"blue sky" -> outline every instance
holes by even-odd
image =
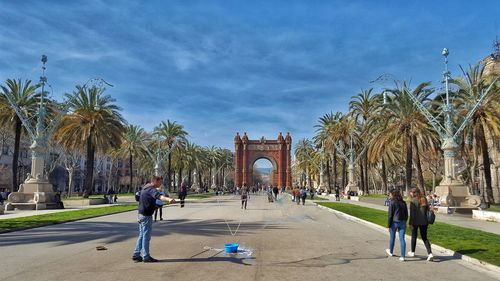
[[[452,76],[459,74],[458,66],[476,62],[493,51],[492,43],[500,28],[500,0],[473,1],[87,1],[0,1],[0,79],[17,78],[39,80],[41,53],[49,57],[47,75],[56,99],[93,77],[101,77],[113,85],[107,92],[116,98],[127,120],[150,130],[162,120],[171,119],[184,125],[190,135],[190,140],[202,145],[215,145],[233,149],[232,141],[235,132],[248,132],[251,138],[275,138],[279,132],[290,132],[295,140],[312,136],[318,118],[329,111],[346,111],[349,99],[363,88],[373,87],[369,82],[384,73],[391,73],[399,79],[411,79],[414,85],[424,81],[440,82],[442,70],[441,48],[449,47]]]

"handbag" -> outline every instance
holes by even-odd
[[[435,214],[433,210],[429,209],[427,212],[427,220],[429,224],[433,224],[435,222],[435,218],[436,218]]]

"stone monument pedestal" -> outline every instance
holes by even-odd
[[[5,206],[5,210],[12,210],[17,209],[21,210],[50,209],[58,209],[60,204],[57,201],[56,194],[53,190],[52,184],[45,180],[29,178],[25,183],[21,184],[18,192],[13,192],[9,195],[8,199],[10,202]]]
[[[458,180],[451,180],[453,181],[442,182],[436,187],[435,192],[440,198],[441,206],[446,207],[456,208],[465,209],[463,208],[477,209],[481,203],[481,199],[479,196],[470,194],[468,187],[462,181]]]
[[[349,192],[354,192],[356,194],[360,193],[359,192],[359,185],[358,187],[357,183],[349,183],[345,188],[345,192],[348,196]]]

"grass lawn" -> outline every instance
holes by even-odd
[[[483,210],[485,211],[500,212],[500,205],[491,205],[490,208]]]
[[[315,196],[313,199],[313,201],[328,201],[329,199],[324,198]],[[310,200],[310,196],[306,198],[308,199],[306,200]]]
[[[79,200],[86,199],[82,197],[84,196],[73,196],[69,197],[63,197],[62,199],[63,201],[68,200]],[[118,199],[121,197],[131,197],[135,196],[135,193],[120,193],[122,194],[117,194]],[[89,198],[92,199],[103,199],[105,195],[101,194],[96,194],[94,195],[90,195]]]
[[[435,244],[460,253],[495,265],[500,267],[500,235],[495,234],[473,229],[461,227],[443,223],[437,222],[429,227],[428,237],[431,244]],[[387,228],[387,212],[370,208],[345,203],[321,202],[319,204],[379,225]]]
[[[70,197],[62,198],[63,201],[72,200],[76,200],[93,199],[102,199],[104,198],[103,195],[90,195],[89,198],[85,198],[82,196],[74,196]]]
[[[117,205],[106,207],[93,208],[78,210],[74,210],[55,213],[8,219],[0,220],[0,232],[7,232],[22,229],[35,227],[56,224],[62,223],[64,222],[77,220],[118,213],[129,211],[137,209],[137,204],[130,204],[128,205]]]

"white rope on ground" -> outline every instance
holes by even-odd
[[[234,237],[238,231],[240,227],[242,221],[241,216],[238,225],[233,234],[233,232],[228,222],[224,216],[223,218],[232,236]],[[215,196],[217,197],[217,202],[219,207],[222,208],[222,205],[220,203],[219,196]],[[235,195],[233,195],[233,197],[231,199],[237,196]]]

